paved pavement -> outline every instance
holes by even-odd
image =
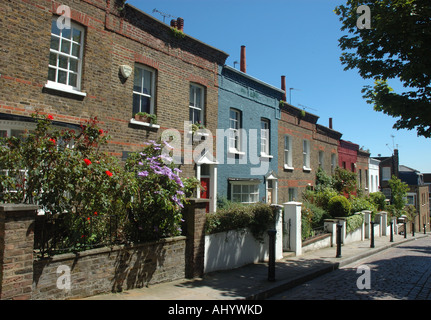
[[[403,235],[395,235],[392,243],[389,236],[375,237],[374,248],[370,248],[370,240],[360,241],[341,246],[341,258],[336,258],[336,247],[329,247],[305,253],[299,256],[287,256],[276,262],[275,275],[275,281],[268,281],[268,264],[264,262],[250,265],[227,271],[220,271],[207,274],[202,278],[194,279],[186,279],[154,285],[148,287],[126,291],[120,293],[104,294],[86,298],[83,300],[245,300],[258,300],[266,299],[286,290],[297,286],[305,282],[344,266],[348,265],[399,244],[425,237],[429,237],[431,234],[416,233],[414,237],[409,233],[405,239]]]

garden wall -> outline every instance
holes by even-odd
[[[269,246],[268,235],[265,235],[263,242],[257,241],[249,229],[242,229],[238,230],[233,230],[226,232],[222,232],[205,236],[205,256],[204,272],[206,273],[219,270],[224,270],[233,269],[244,265],[266,260],[268,259]]]
[[[32,300],[62,299],[79,298],[109,292],[119,292],[130,289],[143,287],[152,284],[180,279],[185,277],[185,258],[186,237],[166,238],[160,241],[130,246],[118,246],[111,248],[94,249],[75,254],[67,254],[57,255],[50,259],[35,260],[33,267],[34,272],[32,296]],[[70,289],[65,285],[70,278]]]
[[[89,296],[102,293],[116,292],[162,282],[199,276],[203,275],[204,232],[205,210],[207,201],[196,199],[189,202],[184,213],[186,236],[168,238],[157,241],[133,245],[123,245],[94,249],[76,253],[61,254],[48,258],[39,259],[34,254],[34,233],[35,223],[38,207],[34,205],[14,204],[0,204],[0,300],[26,300],[71,299]]]

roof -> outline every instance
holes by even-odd
[[[417,170],[406,166],[404,165],[399,165],[399,172],[412,172],[419,173],[421,172]]]

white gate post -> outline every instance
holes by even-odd
[[[302,255],[302,245],[301,222],[301,207],[302,203],[298,202],[288,202],[284,204],[285,209],[284,213],[285,221],[291,220],[291,228],[289,236],[290,236],[290,244],[291,250],[295,252],[296,256]]]
[[[284,258],[283,257],[283,227],[282,222],[283,224],[281,212],[282,214],[282,206],[280,205],[272,204],[271,206],[273,209],[275,213],[275,220],[276,240],[276,250],[275,252],[276,256],[276,260]]]

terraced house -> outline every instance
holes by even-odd
[[[18,135],[34,126],[31,115],[37,111],[54,116],[55,126],[74,127],[91,118],[97,117],[102,128],[107,130],[112,137],[107,151],[121,158],[127,157],[128,152],[138,150],[143,147],[145,141],[156,139],[167,129],[174,129],[180,138],[181,161],[192,159],[181,167],[185,176],[196,176],[199,171],[199,158],[195,162],[190,154],[194,147],[183,147],[189,144],[191,128],[184,122],[200,122],[213,133],[216,129],[218,116],[218,66],[224,64],[227,54],[185,34],[183,20],[179,18],[170,25],[165,24],[121,0],[55,1],[33,0],[15,0],[0,2],[0,27],[2,31],[0,46],[0,134],[5,135]],[[153,121],[147,122],[133,117],[138,111],[153,115]],[[214,177],[209,184],[216,182]]]
[[[324,126],[317,123],[319,117],[315,115],[295,107],[284,101],[281,104],[281,119],[279,122],[278,145],[279,151],[278,158],[279,168],[278,172],[279,180],[279,203],[291,201],[300,201],[302,198],[302,193],[308,188],[314,187],[316,174],[319,166],[329,174],[332,174],[338,165],[338,144],[342,134],[332,129],[332,118],[329,127]],[[284,78],[282,78],[282,88],[286,87]]]
[[[227,66],[219,67],[219,105],[218,126],[222,139],[218,139],[217,157],[218,163],[218,198],[245,203],[263,202],[270,203],[278,203],[278,179],[277,175],[278,157],[278,122],[280,117],[279,102],[282,98],[283,91],[259,80],[246,73],[246,65],[245,46],[241,46],[241,55],[240,70]]]

